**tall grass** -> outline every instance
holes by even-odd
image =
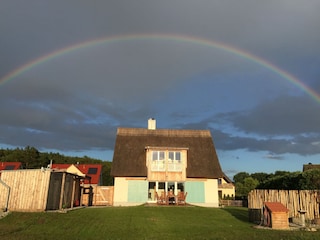
[[[69,239],[158,239],[164,240],[169,239],[179,240],[184,239],[262,239],[320,239],[320,232],[291,231],[258,229],[253,227],[255,225],[248,222],[248,212],[246,208],[225,208],[221,209],[213,208],[189,207],[173,207],[175,206],[163,207],[137,206],[139,207],[117,207],[95,208],[87,208],[71,211],[67,213],[21,213],[15,212],[0,220],[0,240],[13,239],[52,239],[56,240]]]

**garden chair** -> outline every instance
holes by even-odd
[[[166,199],[165,192],[161,192],[161,195],[159,195],[156,191],[155,194],[156,200],[158,205],[165,205],[166,203]]]
[[[180,205],[186,205],[186,203],[187,191],[186,193],[182,192],[179,192],[177,198],[177,204]]]

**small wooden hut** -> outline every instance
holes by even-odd
[[[265,202],[264,205],[263,216],[263,220],[264,226],[270,227],[273,229],[288,229],[289,227],[289,210],[282,204],[278,202]]]
[[[50,169],[46,169],[13,170],[3,170],[1,176],[0,193],[0,207],[12,211],[29,211],[33,212],[38,211],[53,210],[57,210],[65,208],[72,208],[77,203],[81,204],[81,196],[80,179],[84,177],[62,171],[54,171]]]

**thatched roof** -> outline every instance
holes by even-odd
[[[188,148],[187,170],[186,173],[188,178],[221,178],[223,175],[210,132],[209,130],[178,130],[160,129],[152,130],[136,128],[118,128],[111,171],[111,175],[115,177],[147,177],[146,156],[145,148],[152,147]]]
[[[304,164],[303,167],[303,172],[308,170],[315,169],[320,169],[320,164],[314,164],[310,163],[308,164]]]

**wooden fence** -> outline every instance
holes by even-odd
[[[89,203],[90,201],[92,206],[112,206],[113,204],[113,191],[114,187],[112,186],[92,186],[92,196],[89,195],[91,194],[83,194],[82,200],[82,204],[87,206],[90,205]],[[91,196],[91,201],[89,199]]]
[[[306,216],[305,214],[306,219],[311,220],[318,219],[320,216],[319,208],[320,198],[320,190],[263,190],[255,189],[250,192],[248,196],[248,209],[262,209],[264,202],[279,202],[283,204],[289,211],[289,218],[299,217],[300,215],[299,211],[302,210],[306,211]]]
[[[219,200],[220,206],[231,206],[242,207],[246,207],[246,203],[244,201],[240,200],[221,200],[223,199]]]
[[[1,180],[10,188],[10,192],[2,187],[0,187],[0,208],[6,207],[10,210],[15,211],[42,211],[46,209],[46,204],[48,192],[48,187],[51,174],[50,172],[45,172],[33,170],[17,170],[13,171],[3,171],[1,175]],[[7,198],[8,200],[8,207],[7,204]]]

